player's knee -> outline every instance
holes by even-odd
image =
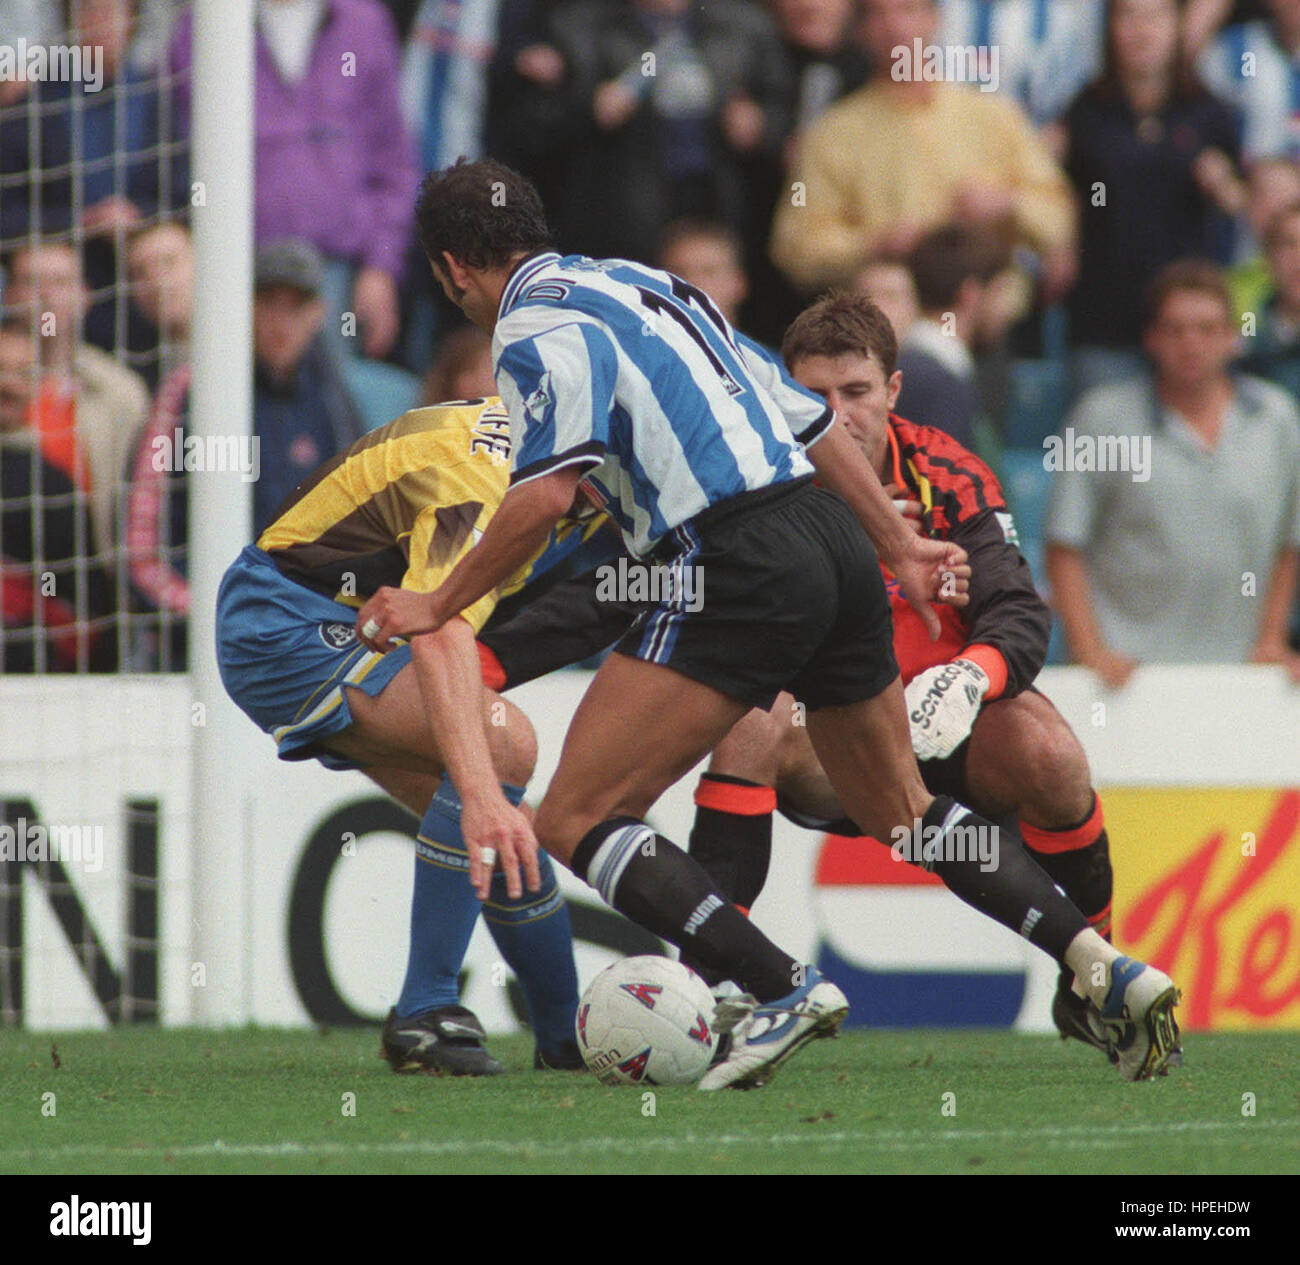
[[[542,848],[552,857],[568,867],[573,853],[588,827],[574,814],[543,799],[536,812],[533,823],[534,834]]]
[[[488,702],[488,724],[489,744],[496,772],[502,782],[518,786],[527,786],[534,772],[538,756],[538,742],[532,724],[520,709],[506,699],[496,698]]]
[[[529,721],[525,718],[514,737],[513,746],[515,763],[513,780],[516,785],[525,786],[532,777],[535,770],[538,757],[538,743],[536,733]]]
[[[792,719],[778,725],[778,734],[776,750],[777,778],[779,782],[811,780],[821,774],[821,767],[808,735],[806,725],[795,724]]]
[[[715,748],[708,767],[711,773],[740,778],[766,785],[772,784],[776,776],[781,735],[779,723],[768,713],[755,709],[745,715]]]
[[[615,817],[641,817],[639,813],[615,796],[590,788],[584,790],[557,788],[553,784],[536,811],[533,824],[534,833],[540,845],[554,858],[567,866],[578,846],[591,830]]]
[[[1063,720],[1041,727],[1036,737],[1032,757],[1027,761],[1026,804],[1021,807],[1035,814],[1038,819],[1053,826],[1066,826],[1078,822],[1091,809],[1092,797],[1090,771],[1084,749]]]

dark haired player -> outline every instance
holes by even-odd
[[[934,607],[943,631],[934,642],[888,578],[894,617],[894,641],[921,773],[930,792],[955,796],[993,819],[1015,814],[1018,830],[1038,864],[1058,883],[1095,929],[1109,940],[1112,886],[1108,839],[1085,753],[1064,719],[1032,683],[1045,663],[1051,615],[1034,586],[999,485],[984,462],[943,432],[903,420],[891,411],[902,387],[895,336],[883,312],[861,296],[840,295],[819,300],[797,317],[784,338],[782,353],[791,374],[826,400],[919,533],[960,544],[971,558],[970,604],[964,608]],[[851,836],[861,833],[841,807],[786,696],[768,714],[753,712],[717,748],[699,786],[691,851],[729,897],[748,908],[763,887],[770,851],[772,810],[777,806],[800,826]],[[1051,1010],[1059,1032],[1105,1050],[1127,1070],[1129,1046],[1072,987],[1072,972],[1063,969]]]
[[[512,428],[512,486],[481,540],[433,595],[382,589],[358,615],[358,631],[378,649],[390,638],[436,629],[494,587],[535,551],[582,486],[616,521],[632,554],[677,573],[695,567],[705,580],[704,601],[694,607],[682,601],[683,585],[628,633],[598,671],[571,724],[559,765],[534,821],[537,839],[620,911],[748,990],[753,1004],[735,1006],[732,1051],[700,1082],[702,1090],[759,1085],[808,1039],[836,1031],[848,1008],[842,993],[816,970],[783,953],[716,891],[705,871],[643,822],[661,793],[711,750],[752,707],[769,708],[784,688],[806,705],[809,737],[844,807],[879,838],[900,826],[931,843],[928,863],[962,898],[1030,938],[1075,972],[1098,1004],[1128,1015],[1142,1035],[1144,1075],[1160,1070],[1174,1049],[1176,990],[1166,975],[1118,955],[1021,847],[1004,847],[992,872],[949,846],[955,831],[996,829],[947,796],[935,798],[924,787],[912,751],[877,551],[928,628],[939,631],[930,602],[939,593],[964,603],[965,554],[959,547],[919,537],[906,526],[862,454],[826,405],[728,324],[704,294],[667,274],[622,261],[564,257],[553,251],[536,190],[500,163],[462,163],[426,178],[416,210],[422,244],[444,292],[479,326],[493,331],[496,375]]]

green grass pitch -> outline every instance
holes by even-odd
[[[1300,1173],[1300,1034],[1189,1036],[1185,1066],[1152,1084],[1125,1084],[1095,1052],[1051,1038],[987,1031],[854,1032],[809,1046],[762,1091],[701,1094],[692,1089],[660,1088],[649,1101],[638,1088],[606,1088],[586,1074],[533,1072],[528,1037],[493,1040],[492,1049],[507,1063],[507,1074],[479,1081],[393,1075],[378,1056],[378,1030],[209,1032],[140,1030],[77,1034],[0,1033],[0,1173],[219,1173],[354,1172],[981,1173],[985,1172]]]

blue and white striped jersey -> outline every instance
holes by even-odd
[[[1036,125],[1051,123],[1062,115],[1076,95],[1102,68],[1105,37],[1105,5],[1103,0],[941,0],[938,34],[935,43],[941,46],[973,46],[997,51],[997,91],[1018,101]]]
[[[820,397],[794,382],[769,354],[733,330],[703,293],[672,275],[629,262],[544,253],[521,263],[503,294],[492,350],[499,391],[510,413],[514,485],[569,465],[586,467],[585,487],[618,524],[630,551],[644,557],[663,536],[705,509],[740,494],[812,473],[803,451],[829,427],[834,416]]]
[[[1203,50],[1196,67],[1210,90],[1238,107],[1244,115],[1243,147],[1246,159],[1300,158],[1300,65],[1278,44],[1268,21],[1255,21],[1228,26]]]

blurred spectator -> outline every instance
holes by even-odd
[[[1068,183],[1017,106],[972,84],[933,81],[926,66],[910,67],[914,47],[933,45],[938,18],[935,0],[864,0],[862,32],[874,70],[868,85],[831,108],[805,133],[793,174],[795,181],[776,213],[772,238],[772,258],[797,285],[808,288],[841,283],[869,258],[903,258],[929,229],[951,222],[992,229],[1042,255],[1048,297],[1065,283],[1072,255],[1074,212]]]
[[[1082,216],[1079,276],[1068,302],[1075,393],[1140,368],[1143,295],[1154,274],[1176,258],[1203,257],[1228,262],[1230,217],[1245,209],[1245,189],[1237,175],[1239,120],[1233,108],[1208,92],[1184,62],[1179,39],[1178,0],[1113,0],[1109,9],[1105,68],[1101,76],[1074,100],[1066,116],[1066,168],[1078,195]]]
[[[750,190],[752,228],[745,233],[744,262],[750,293],[742,315],[745,329],[773,346],[779,345],[785,330],[804,304],[800,295],[772,261],[768,249],[769,228],[778,205],[789,193],[790,174],[800,135],[832,104],[863,85],[867,77],[867,58],[852,40],[856,0],[770,0],[786,62],[782,111],[789,129],[780,146],[779,160],[753,163]]]
[[[897,341],[901,345],[919,314],[919,303],[915,282],[910,268],[900,261],[879,260],[865,264],[854,279],[850,289],[868,299],[883,311],[890,321]]]
[[[999,61],[999,91],[1015,100],[1034,123],[1041,126],[1058,118],[1078,91],[1097,74],[1101,66],[1105,0],[940,0],[941,21],[938,38],[939,44],[998,48]]]
[[[129,569],[132,605],[130,661],[134,671],[183,671],[186,663],[189,600],[185,554],[188,501],[183,469],[168,468],[155,460],[156,442],[188,429],[190,384],[189,341],[194,304],[192,243],[187,229],[177,223],[143,230],[133,235],[127,254],[133,301],[156,334],[153,351],[145,360],[156,380],[152,410],[146,430],[137,439],[126,500],[124,536]]]
[[[142,432],[134,454],[126,501],[124,533],[129,570],[132,607],[130,661],[134,671],[184,671],[186,666],[189,596],[186,553],[188,514],[188,496],[184,470],[156,460],[160,444],[188,426],[191,368],[184,362],[170,371],[159,386],[147,428]]]
[[[416,20],[417,12],[421,5],[421,0],[383,0],[384,5],[389,11],[393,19],[396,34],[398,39],[404,42],[410,35]]]
[[[441,170],[461,157],[476,159],[484,155],[489,69],[496,49],[498,16],[502,0],[420,0],[401,58],[401,101],[404,118],[415,143],[421,171]]]
[[[714,221],[683,219],[670,224],[660,239],[655,265],[681,278],[708,295],[728,322],[739,328],[741,307],[748,294],[748,279],[745,272],[740,241],[737,235],[723,224]]]
[[[1070,412],[1063,435],[1045,442],[1047,468],[1056,472],[1047,527],[1047,562],[1052,591],[1074,658],[1094,671],[1112,688],[1122,686],[1139,663],[1281,661],[1300,680],[1300,660],[1285,645],[1300,539],[1300,412],[1286,392],[1257,378],[1228,375],[1236,337],[1231,302],[1220,270],[1202,261],[1180,261],[1160,272],[1152,286],[1144,340],[1155,374],[1094,388]]]
[[[366,429],[321,332],[325,317],[323,264],[317,252],[305,241],[291,239],[262,246],[256,258],[253,326],[255,374],[254,429],[260,445],[260,476],[254,488],[254,536],[272,521],[278,507],[300,480],[363,434]]]
[[[542,193],[544,204],[550,206],[549,153],[568,125],[569,108],[561,88],[569,69],[562,53],[552,42],[552,18],[560,0],[501,0],[497,31],[496,53],[489,72],[489,90],[485,148],[489,154],[530,175]],[[593,5],[608,4],[613,0],[592,0]],[[539,116],[530,118],[535,109]]]
[[[167,74],[169,41],[176,21],[181,12],[192,0],[137,0],[137,18],[132,49],[132,59],[139,65]]]
[[[1210,87],[1241,110],[1245,118],[1244,151],[1249,159],[1282,156],[1300,159],[1300,130],[1296,62],[1300,55],[1300,0],[1265,0],[1267,19],[1234,23],[1222,31],[1203,52],[1197,64]]]
[[[188,360],[194,279],[193,250],[189,230],[180,222],[145,227],[132,233],[127,248],[127,272],[131,302],[149,332],[147,344],[136,351],[140,374],[152,393],[171,371]]]
[[[1268,0],[1184,0],[1183,43],[1189,57],[1196,58],[1224,25],[1266,19]]]
[[[399,330],[398,282],[402,272],[418,176],[413,146],[403,124],[398,99],[399,55],[391,19],[377,0],[258,0],[255,75],[255,231],[257,243],[297,237],[312,242],[327,260],[323,288],[329,338],[341,352],[383,358],[394,346]],[[182,70],[190,69],[192,13],[180,20],[172,46],[173,63]],[[360,338],[346,336],[340,317],[354,313]]]
[[[1248,353],[1240,366],[1244,371],[1267,379],[1283,387],[1300,401],[1300,199],[1274,216],[1265,236],[1266,255],[1270,274],[1270,294],[1263,306],[1255,313],[1256,323],[1254,335],[1244,340]]]
[[[15,46],[19,39],[25,39],[29,45],[53,43],[58,33],[57,8],[46,0],[0,0],[0,44]],[[8,95],[14,93],[14,85],[18,85],[16,95],[21,95],[23,90],[21,78],[0,82],[0,104],[4,104]]]
[[[37,389],[40,373],[31,328],[25,316],[10,314],[0,320],[0,673],[44,671],[113,670],[117,665],[111,586],[94,553],[94,532],[87,498],[65,471],[45,457],[36,427]]]
[[[463,325],[442,339],[437,356],[426,374],[421,395],[421,404],[430,405],[451,401],[487,398],[497,394],[492,358],[491,337],[477,326]]]
[[[90,497],[97,552],[112,571],[117,530],[119,501],[131,444],[148,416],[149,396],[143,380],[108,354],[81,339],[81,323],[90,299],[77,253],[71,246],[51,242],[14,250],[9,259],[9,280],[4,292],[7,305],[24,310],[37,328],[41,375],[36,398],[37,424],[44,455]]]
[[[854,8],[853,0],[771,0],[771,6],[792,73],[790,79],[791,101],[788,110],[792,141],[831,105],[866,82],[868,71],[866,56],[852,42],[851,31]],[[787,147],[787,164],[793,157],[793,147]]]
[[[325,310],[322,294],[324,267],[320,254],[306,241],[290,239],[261,246],[255,259],[253,431],[258,450],[251,539],[272,521],[279,505],[304,477],[364,433],[364,424],[322,333]],[[184,671],[189,593],[187,578],[187,497],[185,473],[157,460],[159,445],[187,422],[191,370],[181,363],[164,379],[156,398],[153,413],[135,448],[126,515],[132,586],[137,602],[157,618],[137,621],[145,636],[142,666]]]
[[[993,287],[998,276],[1008,268],[1008,252],[991,236],[953,225],[926,235],[913,251],[908,263],[915,283],[920,312],[899,348],[898,367],[904,376],[896,411],[910,421],[943,430],[965,447],[974,447],[976,419],[982,414],[975,353],[981,346],[1000,337],[1006,327],[990,328],[988,323],[995,308]]]
[[[410,9],[410,36],[402,61],[402,104],[425,171],[444,168],[462,156],[473,159],[488,154],[530,175],[548,207],[553,204],[555,149],[561,150],[571,119],[565,93],[560,90],[567,71],[562,53],[550,43],[549,20],[558,0],[388,0],[398,18],[403,7]],[[412,233],[408,243],[408,264],[403,286],[401,363],[409,370],[423,375],[444,330],[455,330],[464,319],[433,280],[424,254]]]
[[[550,169],[541,185],[563,247],[599,256],[646,258],[669,221],[687,215],[722,219],[748,240],[763,232],[750,186],[757,170],[765,179],[788,130],[785,57],[768,18],[757,6],[732,0],[696,5],[690,0],[626,0],[622,4],[579,1],[556,7],[541,47],[558,56],[545,79],[513,103],[513,128],[530,139],[526,170]]]
[[[460,158],[478,159],[488,152],[491,96],[501,21],[510,22],[519,7],[534,8],[532,0],[418,0],[410,5],[410,32],[403,46],[400,83],[402,111],[418,155],[420,171],[442,170]],[[422,371],[443,327],[459,324],[461,318],[434,282],[423,254],[413,234],[407,246],[407,262],[402,290],[403,305],[401,359],[409,367]]]
[[[1237,312],[1257,311],[1268,298],[1272,285],[1269,267],[1263,248],[1267,227],[1278,213],[1300,199],[1300,162],[1289,158],[1257,160],[1248,169],[1246,210],[1238,245],[1237,260],[1228,271],[1228,279]]]
[[[84,237],[85,272],[95,301],[85,318],[85,337],[109,350],[125,342],[123,315],[115,290],[124,235],[136,224],[189,203],[188,162],[172,107],[171,81],[135,64],[129,56],[137,9],[134,0],[70,0],[66,9],[70,42],[95,49],[94,56],[82,61],[81,80],[32,81],[22,96],[0,111],[0,246],[11,248],[21,240],[73,232]]]

